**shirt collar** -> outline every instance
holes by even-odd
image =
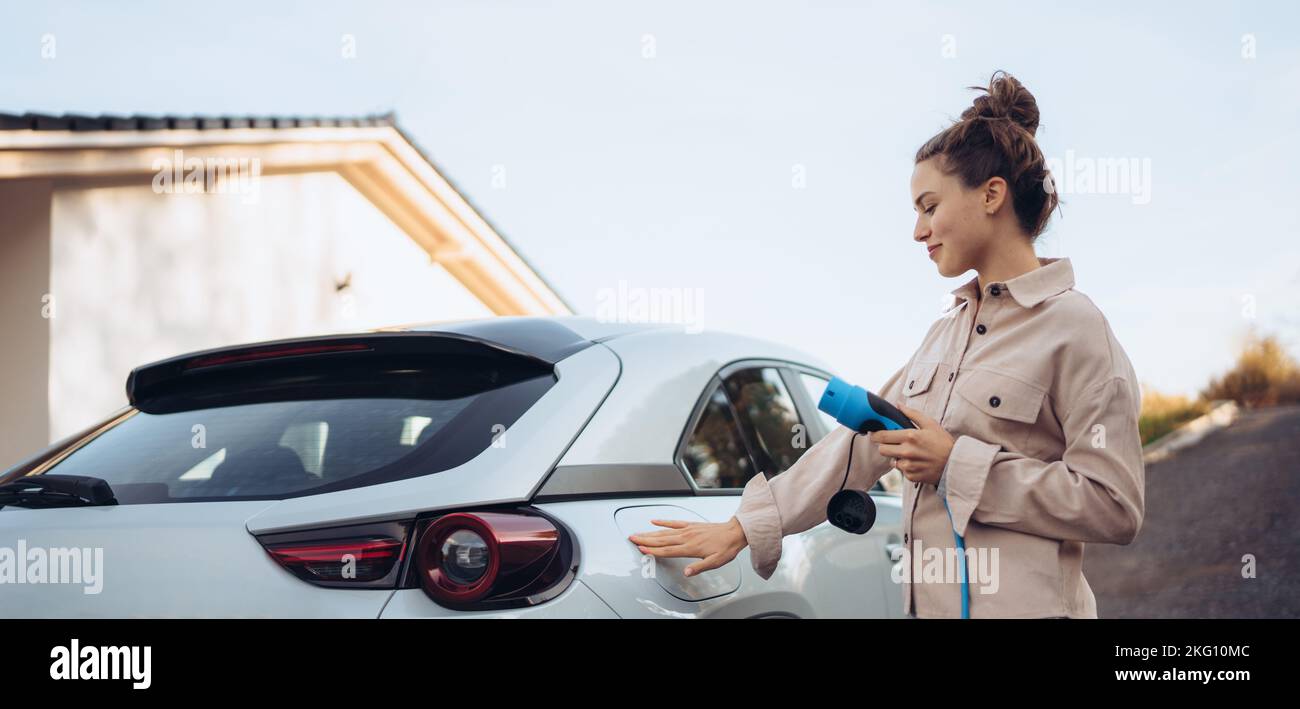
[[[984,288],[986,292],[994,285],[1006,290],[1022,307],[1031,308],[1049,297],[1056,295],[1073,287],[1075,283],[1073,270],[1069,258],[1065,257],[1051,258],[1037,257],[1041,267],[1032,270],[1003,282],[991,283]],[[975,299],[978,294],[979,286],[978,275],[951,292],[955,299],[954,306],[959,305],[962,301]]]

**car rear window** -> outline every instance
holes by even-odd
[[[456,366],[396,369],[389,365],[368,376],[352,369],[344,377],[330,377],[321,399],[311,396],[311,386],[280,387],[280,396],[264,386],[249,386],[256,394],[252,403],[239,403],[238,393],[221,397],[219,406],[150,412],[139,408],[41,473],[94,476],[108,481],[121,504],[248,499],[280,499],[354,488],[435,473],[461,465],[481,453],[556,382],[553,372],[512,366],[498,372],[482,361],[457,361]]]

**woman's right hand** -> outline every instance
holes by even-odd
[[[743,529],[738,520],[733,516],[727,523],[706,523],[677,520],[650,520],[653,524],[671,528],[656,531],[630,535],[629,540],[636,544],[641,552],[660,558],[689,557],[701,560],[687,566],[684,573],[689,577],[724,565],[734,559],[747,545]]]

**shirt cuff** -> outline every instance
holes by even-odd
[[[768,485],[767,476],[760,472],[749,479],[742,495],[742,502],[734,515],[742,527],[750,553],[752,566],[757,574],[765,580],[769,579],[775,571],[781,555],[783,537],[780,516],[776,501]]]
[[[957,534],[964,536],[970,519],[977,507],[996,454],[1001,450],[1000,446],[983,442],[963,434],[956,439],[940,482],[944,487],[941,493],[947,501],[952,518],[953,527]]]

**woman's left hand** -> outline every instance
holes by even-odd
[[[895,459],[895,466],[909,481],[933,484],[938,483],[945,468],[955,440],[937,421],[921,412],[895,402],[896,407],[917,425],[916,429],[882,430],[868,434],[879,444],[878,450],[881,455]]]

